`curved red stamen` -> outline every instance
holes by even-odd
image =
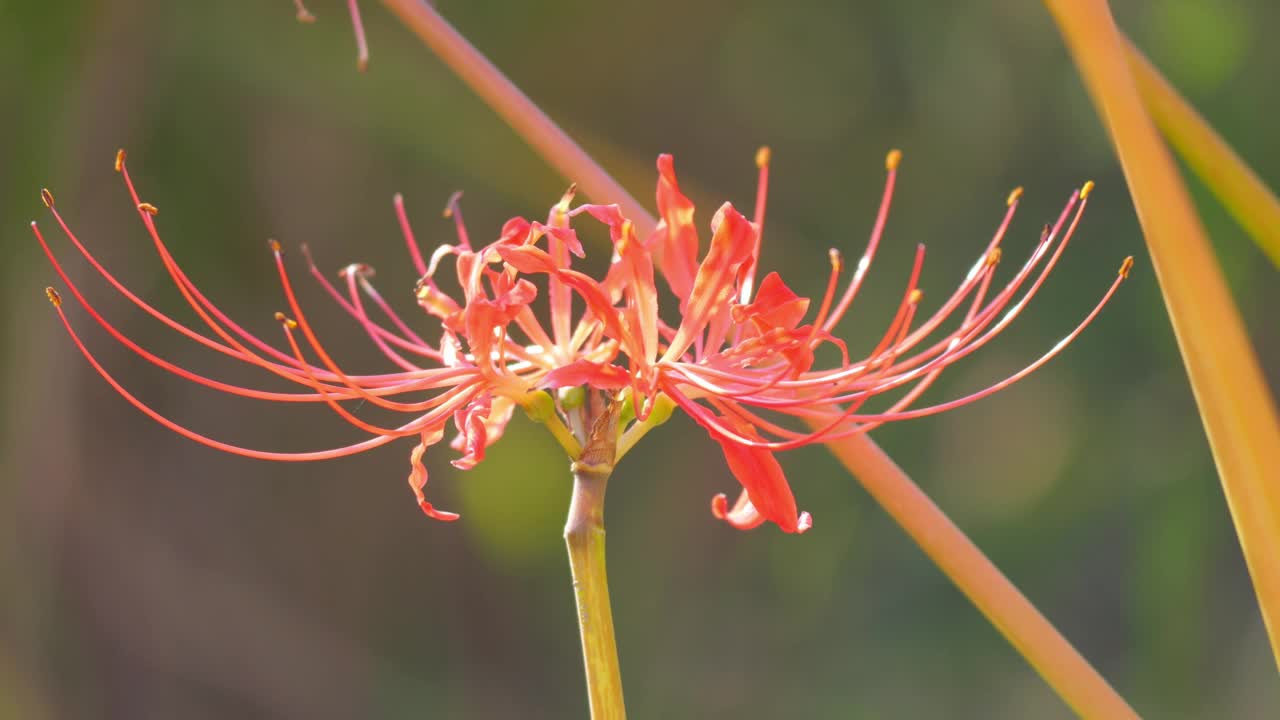
[[[379,407],[399,412],[418,412],[431,406],[425,403],[403,403],[387,400],[371,393],[341,370],[337,364],[323,347],[307,319],[294,293],[278,243],[273,243],[272,249],[278,274],[288,306],[304,336],[325,367],[345,386],[361,398]],[[297,362],[305,364],[298,352]]]
[[[750,259],[744,264],[740,274],[740,286],[738,302],[747,305],[752,299],[754,291],[754,281],[758,265],[766,211],[771,150],[766,146],[758,149],[755,160],[758,168],[757,188],[753,218],[755,233]]]
[[[363,305],[357,285],[357,274],[363,281],[362,271],[353,266],[349,266],[341,272],[347,283],[348,293],[353,309],[357,311],[357,320],[365,326],[366,332],[379,350],[386,357],[394,364],[406,371],[414,371],[422,368],[411,362],[395,351],[375,332],[370,331],[369,327],[372,323]]]
[[[397,192],[393,198],[393,205],[398,222],[409,253],[417,273],[420,278],[427,275],[427,268],[406,213],[403,196]]]
[[[357,47],[357,69],[362,72],[366,70],[369,62],[369,51],[362,20],[358,5],[357,0],[348,0],[348,6]]]
[[[897,170],[901,156],[900,151],[894,150],[887,155],[886,162],[887,175],[881,201],[867,245],[857,265],[853,276],[839,302],[827,321],[824,330],[829,331],[838,323],[848,309],[858,292],[874,257],[886,225],[896,182]]]
[[[393,333],[368,317],[367,313],[363,313],[340,293],[318,268],[307,245],[303,244],[301,249],[308,266],[308,270],[312,276],[331,298],[349,315],[358,321],[376,344],[379,339],[401,349],[437,361],[441,360],[441,353],[424,342],[417,343]]]
[[[265,391],[224,383],[185,369],[150,352],[123,334],[91,305],[53,256],[37,226],[33,223],[32,228],[58,274],[76,299],[86,312],[116,340],[147,361],[171,373],[213,389],[254,399],[288,402],[324,402],[324,396],[310,393],[289,393]],[[393,387],[374,390],[379,394],[391,394],[410,391]],[[354,397],[354,395],[343,395],[343,388],[328,386],[331,394],[341,397]],[[230,353],[239,359],[245,359],[238,354]],[[415,386],[412,390],[422,389]]]
[[[137,409],[168,429],[196,442],[221,451],[252,458],[277,461],[296,462],[323,460],[356,454],[389,443],[395,438],[391,436],[379,436],[351,445],[319,451],[293,453],[256,450],[218,441],[198,433],[167,418],[134,396],[110,374],[88,350],[70,324],[61,307],[57,306],[57,311],[62,322],[73,342],[92,367],[116,392]],[[415,429],[419,423],[415,420],[402,426],[401,430]]]
[[[477,382],[453,387],[427,402],[434,409],[417,419],[427,428],[445,425],[456,409],[470,402],[477,388]],[[314,383],[313,387],[322,395],[330,408],[344,420],[360,429],[372,434],[399,437],[418,434],[419,430],[408,430],[394,429],[373,425],[357,417],[342,407],[338,401],[325,393],[314,376],[308,373],[308,379]],[[306,368],[301,349],[292,331],[298,325],[292,320],[278,313],[277,317],[280,321],[289,345],[294,354]],[[420,409],[427,409],[428,405],[424,403]]]

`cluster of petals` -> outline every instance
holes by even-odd
[[[625,399],[633,415],[618,449],[678,406],[715,440],[743,490],[732,506],[723,494],[713,497],[712,513],[742,530],[770,521],[786,532],[804,532],[813,522],[798,507],[775,452],[816,442],[837,440],[893,421],[938,413],[986,396],[1024,377],[1057,353],[1094,318],[1128,273],[1129,259],[1091,313],[1050,351],[1022,370],[967,397],[921,406],[915,403],[944,369],[982,346],[1014,320],[1053,268],[1080,220],[1091,184],[1073,193],[1057,220],[1045,229],[1027,259],[1002,287],[992,284],[1004,239],[1021,192],[1011,193],[1003,221],[956,289],[926,319],[917,318],[924,247],[919,245],[903,296],[874,351],[855,361],[834,331],[858,294],[884,232],[900,155],[891,152],[884,195],[865,250],[847,281],[840,253],[830,250],[830,278],[818,303],[797,295],[773,272],[757,280],[768,173],[768,152],[760,152],[756,208],[750,219],[726,202],[712,216],[710,241],[702,252],[692,203],[681,191],[670,155],[658,158],[657,227],[643,238],[615,204],[574,204],[572,187],[551,209],[545,223],[513,217],[491,243],[473,248],[455,196],[445,213],[454,219],[457,240],[423,256],[398,195],[394,205],[417,278],[416,303],[439,327],[436,342],[425,341],[374,288],[371,268],[359,264],[343,268],[334,284],[307,258],[310,272],[336,303],[357,322],[397,370],[379,375],[348,374],[331,358],[298,301],[278,243],[270,243],[289,314],[279,313],[285,344],[269,344],[229,318],[183,273],[156,229],[156,208],[140,199],[120,153],[116,164],[162,263],[204,329],[189,328],[146,302],[120,283],[75,236],[45,190],[44,199],[67,238],[105,280],[140,309],[197,343],[301,386],[297,392],[276,392],[223,383],[179,367],[128,339],[90,304],[66,272],[36,225],[31,226],[57,274],[88,315],[128,349],[168,372],[224,392],[267,401],[320,403],[369,436],[348,446],[298,453],[263,451],[217,441],[163,416],[121,385],[88,349],[69,321],[56,290],[48,293],[75,344],[99,374],[133,405],[168,428],[215,449],[267,460],[308,461],[351,455],[403,438],[415,438],[409,482],[424,513],[441,520],[457,519],[426,501],[424,453],[453,426],[456,468],[472,468],[501,436],[517,405],[542,421],[567,415],[552,390],[583,387]],[[585,255],[574,224],[593,221],[607,229],[614,250],[605,276],[596,278],[574,267]],[[374,426],[347,407],[357,401],[404,414],[408,420],[393,427]],[[894,398],[873,412],[864,404],[885,393]],[[825,368],[815,361],[823,348],[834,360]]]

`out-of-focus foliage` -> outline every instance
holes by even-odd
[[[509,215],[542,216],[564,184],[379,7],[366,2],[373,63],[358,76],[343,3],[311,3],[319,24],[297,26],[289,3],[116,1],[0,5],[0,240],[6,253],[0,344],[0,491],[8,537],[0,546],[0,717],[562,717],[582,714],[582,684],[570,588],[559,538],[570,479],[543,431],[520,418],[487,462],[465,474],[431,453],[433,499],[465,516],[450,526],[423,519],[404,484],[411,442],[340,462],[277,466],[218,454],[174,436],[127,407],[74,353],[41,296],[52,278],[27,230],[46,184],[82,236],[131,287],[187,320],[110,164],[116,147],[126,146],[145,199],[161,207],[160,227],[190,274],[235,317],[269,337],[282,302],[263,241],[308,242],[327,270],[357,259],[378,266],[382,292],[411,313],[413,276],[403,258],[389,199],[401,190],[425,242],[452,237],[437,211],[460,188],[473,235],[491,236]],[[1159,717],[1272,717],[1280,706],[1280,687],[1120,172],[1056,33],[1036,3],[824,3],[440,3],[446,15],[640,196],[650,196],[655,154],[672,151],[706,222],[721,199],[750,205],[757,145],[775,149],[764,265],[820,294],[831,245],[855,256],[869,229],[887,148],[904,149],[903,174],[884,249],[845,334],[877,338],[897,300],[916,241],[929,244],[923,288],[951,288],[995,228],[1010,186],[1028,189],[1005,257],[1016,258],[1085,178],[1099,183],[1081,231],[1056,274],[1012,331],[940,382],[932,397],[962,395],[1040,355],[1087,310],[1126,254],[1139,256],[1132,280],[1097,324],[1061,358],[1014,389],[952,414],[886,428],[875,436],[1142,712]],[[1060,717],[1068,711],[819,447],[782,456],[815,529],[802,537],[733,532],[709,518],[707,499],[734,484],[713,443],[684,418],[655,431],[621,466],[609,488],[610,574],[628,702],[635,717]],[[1213,13],[1181,0],[1124,5],[1120,23],[1272,185],[1280,184],[1278,49],[1264,31],[1280,22],[1280,8],[1262,0],[1232,0]],[[80,321],[108,368],[160,409],[220,437],[268,448],[305,449],[352,438],[352,431],[325,414],[234,401],[159,373]],[[1273,384],[1280,361],[1275,270],[1203,192],[1203,213]],[[105,312],[145,346],[191,367],[245,381],[252,372],[202,352],[137,312],[70,262]],[[357,371],[382,367],[359,331],[311,287],[304,298],[331,346]]]

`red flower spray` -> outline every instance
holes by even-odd
[[[310,272],[339,306],[355,319],[396,370],[371,376],[345,373],[325,348],[299,303],[278,242],[270,243],[289,314],[278,313],[286,344],[283,349],[256,337],[219,310],[181,269],[156,230],[156,208],[140,199],[120,152],[116,165],[165,268],[207,331],[191,329],[151,306],[121,284],[71,231],[47,190],[41,195],[67,238],[105,280],[139,308],[195,342],[301,386],[296,393],[273,392],[223,383],[172,364],[130,340],[86,301],[33,221],[32,229],[57,273],[86,312],[117,340],[153,365],[213,389],[263,401],[321,403],[370,437],[353,444],[311,452],[289,453],[250,449],[212,439],[163,416],[128,391],[104,369],[73,329],[55,289],[47,291],[73,341],[96,371],[131,404],[166,427],[215,449],[266,460],[309,461],[352,455],[404,438],[415,438],[409,482],[425,514],[446,521],[459,516],[435,508],[422,494],[428,476],[421,458],[454,425],[455,467],[471,469],[501,436],[517,405],[546,425],[575,460],[582,448],[565,423],[578,386],[609,393],[624,404],[615,460],[679,407],[718,443],[743,492],[731,507],[724,494],[712,499],[713,514],[745,530],[770,520],[786,532],[804,532],[813,520],[799,510],[775,452],[871,430],[887,422],[935,414],[977,400],[1021,379],[1055,356],[1091,322],[1128,274],[1129,258],[1091,313],[1050,351],[1017,373],[975,393],[951,401],[912,407],[943,370],[987,343],[1017,317],[1056,263],[1080,221],[1092,183],[1073,193],[1054,225],[1046,227],[1028,258],[1002,288],[992,288],[1001,246],[1022,192],[1015,189],[996,232],[960,284],[930,317],[917,319],[924,248],[919,245],[903,297],[874,350],[854,361],[833,331],[852,306],[882,240],[901,154],[888,154],[886,187],[868,244],[842,290],[842,254],[831,249],[829,281],[819,303],[797,296],[774,272],[757,279],[769,165],[768,150],[758,153],[759,178],[755,212],[750,220],[726,202],[712,217],[710,244],[701,258],[693,204],[680,190],[670,155],[658,158],[657,206],[661,220],[650,238],[641,238],[617,205],[573,205],[573,187],[552,207],[546,223],[512,218],[492,243],[473,249],[455,194],[445,212],[456,224],[457,242],[422,255],[398,195],[394,205],[417,277],[416,302],[439,326],[438,341],[425,341],[375,289],[370,267],[350,264],[333,284],[307,257]],[[585,215],[609,228],[613,259],[604,278],[593,278],[572,266],[585,253],[572,224]],[[385,428],[360,419],[343,405],[356,400],[406,415],[403,424]],[[662,321],[658,275],[678,301],[680,321],[673,327]],[[834,346],[840,362],[816,368],[815,356],[823,344]],[[450,295],[437,280],[451,264],[460,293]],[[885,393],[895,396],[885,409],[867,411],[866,402]],[[818,430],[789,428],[787,420],[819,420]],[[546,293],[546,317],[540,318],[531,305],[541,292]]]

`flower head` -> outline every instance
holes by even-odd
[[[424,513],[444,521],[458,518],[425,500],[423,454],[453,426],[457,468],[473,468],[501,436],[517,405],[548,427],[574,459],[582,448],[565,423],[573,409],[573,387],[605,392],[624,405],[617,458],[679,407],[716,440],[743,490],[732,507],[724,494],[712,498],[712,514],[743,530],[770,520],[786,532],[804,532],[813,521],[799,510],[775,452],[873,429],[887,422],[933,414],[977,400],[1024,377],[1056,354],[1094,318],[1128,273],[1129,259],[1093,311],[1053,349],[1018,373],[973,394],[943,403],[909,408],[948,366],[974,352],[1013,321],[1053,268],[1080,220],[1092,184],[1074,192],[1054,225],[1046,227],[1030,256],[1000,290],[991,288],[1003,241],[1021,192],[1011,193],[1003,221],[960,285],[928,319],[917,320],[924,246],[919,246],[903,298],[873,352],[854,361],[833,331],[856,297],[883,235],[900,155],[890,153],[885,193],[867,246],[842,292],[843,260],[831,249],[829,279],[820,303],[798,296],[773,272],[756,281],[768,175],[768,150],[758,153],[759,190],[752,220],[725,202],[712,217],[710,246],[701,255],[693,205],[681,191],[670,155],[658,158],[657,204],[661,220],[652,235],[643,239],[616,205],[574,204],[573,187],[552,207],[545,223],[513,217],[489,244],[473,247],[455,194],[445,212],[455,222],[457,241],[422,255],[399,195],[394,206],[418,280],[413,294],[421,310],[439,326],[437,341],[427,341],[376,291],[368,265],[348,265],[333,284],[304,251],[311,274],[340,307],[356,321],[396,370],[371,376],[346,373],[328,353],[298,301],[278,242],[270,242],[288,313],[277,313],[285,345],[276,346],[250,333],[217,308],[180,268],[157,231],[155,206],[142,201],[127,172],[123,150],[115,162],[166,271],[206,329],[197,331],[174,320],[125,288],[71,232],[46,189],[41,196],[71,243],[103,278],[137,307],[195,342],[299,385],[298,392],[275,392],[224,383],[177,366],[131,341],[86,301],[33,221],[33,230],[53,267],[84,310],[127,348],[157,367],[216,390],[259,400],[323,404],[369,437],[349,445],[298,454],[258,450],[217,441],[163,416],[124,388],[95,358],[72,327],[56,290],[47,291],[73,341],[96,371],[131,404],[165,426],[197,442],[231,453],[268,460],[310,461],[344,456],[414,437],[409,482]],[[585,254],[573,225],[585,216],[607,227],[613,244],[612,263],[599,279],[573,267]],[[404,423],[388,428],[362,420],[345,406],[354,401],[405,414]],[[663,321],[658,275],[676,300],[680,320],[674,326]],[[816,367],[816,354],[826,344],[840,357],[831,367]],[[866,411],[866,402],[885,393],[896,396],[883,410]],[[816,424],[817,430],[789,428],[787,420]],[[546,310],[535,312],[534,301],[544,293]],[[444,283],[449,267],[456,282]]]

